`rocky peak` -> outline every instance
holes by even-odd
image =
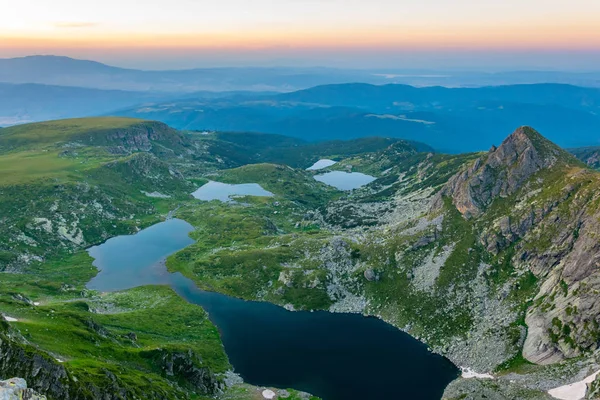
[[[545,168],[551,168],[560,163],[568,163],[574,161],[573,157],[545,138],[532,128],[528,127],[520,127],[508,137],[504,141],[498,148],[492,147],[489,152],[479,158],[466,169],[453,176],[438,194],[434,203],[434,207],[439,207],[443,204],[442,198],[446,196],[451,198],[458,210],[467,218],[480,215],[496,198],[510,196],[523,186],[533,175]]]

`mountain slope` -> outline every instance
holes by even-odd
[[[597,169],[600,167],[600,147],[596,147],[592,146],[593,147],[588,147],[569,149],[570,154],[571,153],[580,160],[592,168]]]
[[[142,193],[160,191],[165,195],[178,197],[185,194],[193,188],[172,165],[165,161],[185,153],[190,146],[184,137],[164,124],[123,118],[95,118],[55,121],[4,128],[0,133],[0,165],[5,172],[0,179],[0,204],[4,222],[0,229],[4,238],[0,248],[6,255],[0,262],[0,269],[13,269],[31,260],[104,240],[120,230],[128,231],[156,212],[157,201],[149,198]],[[31,196],[38,200],[32,202]]]

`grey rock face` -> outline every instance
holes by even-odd
[[[374,271],[373,269],[366,269],[364,273],[364,277],[369,281],[374,281],[378,280],[378,276],[377,275]]]
[[[27,384],[25,380],[21,378],[13,378],[8,380],[0,381],[0,400],[46,400],[46,396],[41,395],[35,392],[33,389],[27,388]]]
[[[536,298],[538,304],[529,310],[526,321],[529,327],[528,334],[523,353],[526,358],[535,363],[546,364],[580,355],[582,351],[592,351],[598,349],[597,333],[599,329],[600,301],[598,294],[600,287],[600,277],[598,273],[600,265],[600,244],[597,239],[597,232],[600,232],[600,212],[587,212],[577,213],[571,221],[562,221],[556,225],[556,231],[553,236],[550,248],[540,252],[531,251],[526,254],[525,260],[532,270],[543,276],[547,276]]]
[[[6,375],[15,375],[27,378],[34,389],[38,391],[57,398],[69,399],[68,388],[63,383],[68,381],[68,374],[64,367],[47,356],[30,351],[27,347],[14,342],[0,335],[0,371]]]
[[[508,196],[516,192],[530,177],[541,169],[550,167],[556,162],[558,155],[563,151],[553,145],[532,129],[527,127],[521,127],[508,137],[497,149],[493,149],[484,156],[478,159],[467,169],[452,177],[438,195],[434,205],[439,208],[442,204],[441,200],[445,196],[450,197],[456,207],[465,217],[470,218],[480,215],[495,198]]]
[[[208,367],[203,367],[201,357],[190,350],[186,352],[178,351],[172,351],[164,349],[157,349],[157,350],[146,352],[146,356],[155,360],[161,367],[166,376],[176,378],[192,388],[199,393],[206,395],[213,395],[219,392],[222,388],[222,384]]]

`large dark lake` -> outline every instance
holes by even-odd
[[[226,351],[235,370],[247,382],[255,385],[297,389],[309,392],[327,400],[373,400],[378,399],[439,400],[447,384],[459,376],[459,371],[449,360],[430,352],[426,346],[409,335],[378,319],[354,314],[340,314],[325,312],[291,312],[270,303],[245,301],[224,295],[199,290],[192,281],[177,273],[168,273],[164,264],[164,258],[194,242],[187,236],[194,228],[183,220],[171,219],[148,228],[134,235],[113,238],[101,245],[90,248],[89,253],[95,260],[94,265],[101,271],[87,286],[101,291],[113,291],[149,284],[168,284],[183,298],[204,308],[220,331]]]

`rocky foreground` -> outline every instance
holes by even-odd
[[[46,396],[36,393],[33,389],[27,388],[27,383],[24,379],[20,378],[13,378],[8,380],[0,381],[0,400],[46,400]]]

